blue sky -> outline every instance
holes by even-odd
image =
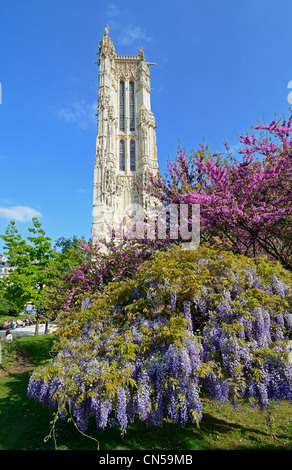
[[[2,91],[2,101],[0,108],[0,234],[3,234],[10,220],[15,219],[19,230],[25,238],[33,216],[38,216],[47,234],[55,241],[60,237],[83,236],[88,239],[91,233],[93,169],[97,128],[96,113],[98,85],[98,68],[96,64],[99,41],[103,34],[105,24],[109,25],[111,37],[118,55],[137,55],[139,47],[143,47],[146,60],[158,64],[151,67],[152,107],[156,119],[158,156],[161,173],[165,173],[167,160],[175,156],[179,142],[186,150],[195,149],[204,138],[213,150],[221,150],[224,139],[235,145],[237,135],[247,130],[259,120],[267,123],[277,114],[288,113],[288,84],[292,79],[292,0],[220,0],[150,0],[146,2],[93,0],[0,0],[0,80]]]

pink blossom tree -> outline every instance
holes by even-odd
[[[239,158],[234,156],[227,142],[225,144],[226,154],[210,153],[208,146],[201,144],[198,151],[188,157],[180,147],[175,161],[168,163],[168,175],[164,177],[150,176],[150,184],[147,190],[164,204],[200,204],[201,240],[210,240],[216,237],[227,244],[234,252],[254,257],[264,253],[271,259],[279,260],[286,269],[292,270],[292,227],[291,223],[292,209],[292,113],[289,120],[274,120],[268,125],[260,124],[252,128],[252,135],[241,135],[239,139],[242,147],[238,152]]]

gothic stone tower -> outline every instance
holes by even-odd
[[[134,183],[134,179],[142,183],[147,181],[148,172],[157,173],[158,169],[155,125],[155,121],[150,104],[150,80],[149,65],[155,65],[146,62],[142,48],[136,56],[120,56],[116,54],[113,44],[109,36],[108,25],[99,44],[99,62],[98,127],[94,171],[93,212],[93,220],[92,235],[95,242],[102,238],[107,236],[107,224],[114,224],[124,220],[130,207],[137,204],[146,209],[149,200],[147,195],[140,191]]]

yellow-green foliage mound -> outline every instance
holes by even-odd
[[[151,261],[147,261],[134,277],[109,284],[104,294],[94,294],[85,301],[81,310],[73,312],[60,323],[60,350],[50,364],[34,372],[29,383],[28,395],[42,402],[47,403],[63,417],[70,411],[74,415],[81,430],[85,430],[91,417],[95,418],[98,429],[119,423],[122,433],[126,432],[127,424],[137,419],[156,425],[162,425],[165,416],[182,425],[190,421],[198,424],[202,415],[202,392],[217,400],[229,400],[235,405],[238,397],[248,397],[262,407],[268,406],[271,399],[292,399],[292,366],[289,360],[289,342],[292,325],[292,276],[277,263],[261,258],[254,260],[207,246],[201,246],[198,250],[188,251],[175,247],[165,252],[157,252]]]

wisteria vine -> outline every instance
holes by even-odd
[[[64,419],[70,409],[80,430],[85,432],[91,419],[95,419],[97,428],[102,429],[118,424],[123,435],[134,420],[138,419],[149,425],[162,426],[165,419],[184,425],[189,422],[199,424],[202,418],[202,395],[207,394],[215,401],[230,401],[235,407],[239,397],[247,398],[262,408],[268,407],[271,400],[292,399],[292,364],[290,351],[292,326],[292,285],[291,274],[279,265],[262,258],[254,260],[202,245],[197,251],[185,251],[176,246],[164,253],[158,252],[130,280],[110,283],[103,294],[93,295],[82,302],[82,310],[73,315],[78,326],[78,334],[68,339],[50,364],[34,371],[29,381],[28,396],[47,404]]]

